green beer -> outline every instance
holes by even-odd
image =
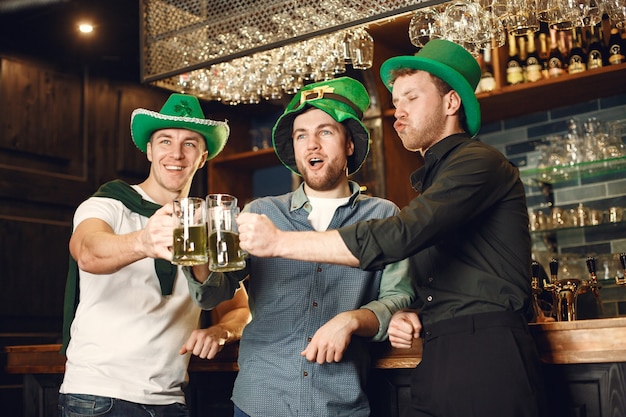
[[[208,259],[207,252],[207,235],[206,224],[184,227],[178,227],[174,229],[173,256],[172,263],[187,266],[197,265],[207,263]]]
[[[209,270],[217,272],[224,272],[240,270],[245,267],[245,258],[244,254],[239,247],[239,234],[228,231],[213,231],[209,237],[209,251],[210,257]]]

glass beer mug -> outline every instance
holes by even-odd
[[[209,194],[206,199],[207,203],[208,221],[209,251],[209,270],[217,272],[224,272],[240,270],[244,268],[246,264],[245,258],[246,254],[239,246],[239,237],[236,220],[239,210],[237,206],[237,198],[228,194]]]
[[[172,216],[174,220],[173,254],[171,262],[178,265],[190,266],[203,264],[208,262],[207,248],[206,209],[204,199],[195,197],[174,199]]]

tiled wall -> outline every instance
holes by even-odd
[[[620,223],[584,228],[571,228],[551,234],[533,233],[535,258],[547,269],[550,257],[558,257],[560,264],[559,275],[566,276],[588,278],[585,262],[587,256],[595,256],[598,261],[598,275],[603,285],[601,293],[605,310],[602,316],[626,315],[626,286],[619,287],[614,284],[614,277],[619,274],[624,277],[617,255],[626,251],[626,218]],[[626,119],[626,94],[591,101],[483,125],[479,133],[479,140],[496,147],[523,171],[537,167],[539,152],[536,146],[545,142],[548,136],[566,134],[569,120],[574,119],[582,123],[592,116],[605,122]],[[626,207],[626,165],[622,165],[621,171],[589,178],[576,178],[551,186],[553,206],[568,209],[577,207],[581,203],[588,208],[606,210],[610,207]],[[526,184],[527,200],[530,212],[541,210],[546,213],[551,212],[544,194],[538,185]]]

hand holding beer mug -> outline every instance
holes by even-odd
[[[173,218],[175,223],[173,245],[173,252],[172,263],[177,265],[190,266],[204,264],[208,262],[207,238],[206,211],[205,199],[194,197],[175,199],[173,205]]]
[[[237,198],[231,195],[225,194],[209,194],[207,197],[208,215],[209,255],[210,253],[209,270],[217,272],[223,272],[240,270],[244,268],[246,264],[245,258],[246,254],[239,246],[239,237],[236,220],[239,210],[237,206]]]

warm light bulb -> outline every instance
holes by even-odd
[[[84,23],[79,25],[79,31],[82,33],[90,33],[93,31],[93,27],[92,25],[87,23]]]

